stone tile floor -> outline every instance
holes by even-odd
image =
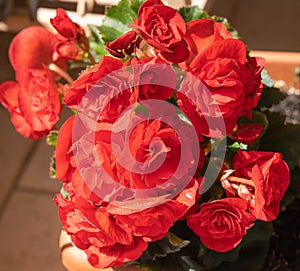
[[[44,271],[63,271],[64,269],[60,261],[60,257],[58,247],[58,238],[61,226],[57,214],[57,209],[52,199],[56,193],[60,188],[58,181],[50,179],[48,175],[49,162],[49,158],[54,151],[45,144],[44,140],[36,141],[25,139],[16,133],[10,122],[8,112],[1,107],[0,110],[0,125],[1,129],[0,144],[0,170],[1,174],[0,181],[1,186],[0,193],[0,270],[7,271],[43,270]]]
[[[47,146],[44,140],[36,141],[25,139],[15,132],[14,128],[10,122],[8,112],[0,105],[0,220],[0,271],[7,271],[55,271],[61,271],[65,270],[61,263],[58,248],[58,239],[61,226],[57,214],[57,209],[52,199],[60,187],[58,181],[48,178],[49,159],[53,152],[52,148]],[[300,12],[300,3],[296,0],[289,0],[289,5],[282,9],[280,13],[274,12],[281,24],[275,20],[276,25],[263,33],[258,31],[259,27],[256,22],[255,27],[251,22],[256,18],[257,22],[267,27],[264,10],[271,4],[273,8],[278,6],[280,1],[276,0],[266,1],[240,1],[238,6],[234,1],[212,0],[209,8],[210,13],[231,17],[234,26],[240,29],[246,42],[251,44],[251,49],[287,50],[300,51],[300,35],[290,38],[296,28],[292,23],[288,24],[287,20],[298,20]],[[0,82],[14,78],[13,71],[9,64],[7,54],[9,43],[16,32],[28,25],[32,24],[24,12],[20,14],[17,10],[7,20],[10,32],[0,32],[0,61],[1,65]],[[289,38],[282,40],[279,31]]]
[[[17,133],[10,121],[9,113],[0,104],[0,210],[0,271],[25,271],[29,270],[34,271],[64,271],[65,269],[61,263],[58,245],[58,241],[61,225],[57,213],[57,208],[53,201],[54,195],[60,190],[60,185],[58,181],[49,178],[49,161],[54,149],[46,145],[45,140],[35,141],[24,138]],[[23,28],[36,23],[31,22],[27,16],[27,12],[21,9],[16,9],[6,21],[9,32],[0,32],[0,61],[1,65],[0,82],[14,79],[14,74],[8,60],[7,53],[10,42],[14,35]]]

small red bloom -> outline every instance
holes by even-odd
[[[190,82],[183,81],[182,86],[178,94],[178,104],[183,111],[189,116],[197,130],[204,135],[209,136],[215,136],[215,130],[221,129],[218,123],[222,119],[225,125],[226,131],[221,131],[219,136],[232,132],[236,124],[238,117],[242,116],[256,105],[261,90],[260,85],[261,85],[260,68],[250,69],[253,64],[251,59],[247,63],[246,54],[246,48],[243,42],[233,39],[221,39],[214,42],[198,53],[198,55],[191,61],[188,71],[194,75],[195,79],[189,78]],[[194,101],[200,101],[196,103],[187,99],[185,93],[195,96]],[[204,86],[208,90],[203,93]],[[211,124],[206,122],[211,118]],[[216,127],[211,126],[215,123]],[[198,80],[202,83],[195,82]]]
[[[252,181],[250,192],[250,196],[246,198],[251,212],[256,218],[266,221],[270,221],[276,218],[280,210],[280,202],[290,182],[290,175],[288,166],[282,158],[282,154],[274,152],[248,151],[239,151],[235,156],[233,161],[235,170],[234,175],[237,179],[235,183],[236,186],[243,185],[243,180],[239,183],[238,178],[243,178]]]
[[[164,5],[159,1],[154,1],[154,5],[148,5],[152,3],[146,2],[140,9],[138,19],[133,26],[138,31],[148,44],[158,51],[162,58],[172,63],[178,63],[187,59],[189,54],[186,41],[184,39],[186,31],[186,27],[184,19],[181,16],[175,9]]]
[[[129,31],[115,40],[111,42],[106,43],[106,48],[110,54],[111,53],[114,56],[120,58],[124,58],[126,54],[127,55],[131,55],[134,51],[136,44],[138,40],[138,36],[136,32],[134,31]]]
[[[70,40],[78,40],[83,36],[85,35],[85,32],[83,28],[79,25],[71,20],[64,9],[60,8],[59,7],[56,11],[56,15],[55,17],[50,19],[50,21],[54,28],[64,37]]]
[[[233,249],[241,242],[243,237],[248,229],[254,225],[255,218],[251,213],[247,212],[247,204],[242,199],[236,198],[227,198],[223,199],[201,204],[199,213],[188,216],[187,224],[200,238],[201,242],[207,247],[218,252],[225,252]]]
[[[43,70],[28,70],[26,74],[22,77],[24,81],[18,82],[9,81],[0,85],[0,102],[7,108],[11,115],[11,120],[17,131],[25,137],[36,139],[46,135],[54,126],[58,120],[61,108],[61,106],[58,93],[50,72],[45,66]]]
[[[237,124],[237,125],[234,130],[231,134],[230,137],[235,140],[242,143],[249,145],[253,144],[256,139],[259,138],[262,133],[263,129],[263,128],[262,124],[256,123],[244,123],[242,124]]]
[[[56,61],[60,59],[75,60],[82,60],[83,58],[83,54],[76,46],[74,42],[67,41],[63,41],[58,43],[57,43],[55,52],[54,52],[53,56],[53,60]]]

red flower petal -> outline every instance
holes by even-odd
[[[17,74],[17,78],[23,74],[27,69],[41,69],[43,65],[47,65],[52,62],[52,56],[54,52],[56,44],[58,41],[57,37],[50,31],[40,26],[32,26],[24,29],[15,36],[10,45],[9,52],[9,58],[12,65]],[[65,64],[61,62],[60,64],[63,68]]]
[[[210,46],[202,50],[195,58],[191,63],[189,68],[192,70],[195,67],[202,67],[203,64],[209,60],[215,60],[219,58],[225,58],[232,59],[236,60],[242,64],[246,62],[246,48],[243,42],[239,40],[233,39],[223,39],[225,40],[220,40],[216,41]]]
[[[70,164],[70,156],[74,155],[73,154],[70,150],[72,143],[72,138],[73,124],[75,116],[72,116],[66,121],[60,130],[57,141],[56,156],[56,162],[57,166],[56,171],[56,177],[60,180],[67,180],[70,167],[69,162]]]
[[[45,135],[45,132],[35,132],[24,117],[20,109],[18,99],[19,101],[19,92],[21,91],[21,87],[17,82],[11,81],[7,81],[0,85],[0,102],[1,102],[3,106],[7,108],[11,115],[11,121],[15,127],[15,128],[22,136],[34,139],[37,139]]]
[[[11,81],[7,81],[0,85],[0,101],[3,105],[6,109],[7,108],[10,113],[17,109],[18,107],[18,91],[19,91],[21,87],[20,86],[17,82]]]

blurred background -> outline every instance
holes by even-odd
[[[0,105],[0,243],[0,270],[7,271],[61,271],[65,270],[61,263],[58,245],[58,239],[61,227],[57,213],[57,209],[52,199],[60,188],[59,182],[49,178],[48,174],[50,157],[53,153],[53,149],[45,144],[45,140],[34,141],[21,137],[15,130],[10,122],[8,112]],[[197,4],[211,15],[217,15],[227,17],[232,26],[236,28],[242,38],[251,50],[268,51],[300,52],[300,37],[299,30],[300,0],[176,0],[166,1],[176,7],[186,4]],[[118,2],[113,0],[67,0],[63,1],[51,0],[0,0],[0,83],[14,79],[14,73],[9,63],[7,54],[10,42],[16,33],[28,26],[41,24],[49,27],[49,18],[54,17],[55,8],[60,7],[65,8],[73,19],[80,24],[94,23],[99,25],[103,14],[107,5]],[[279,76],[288,73],[288,77],[291,82],[295,79],[295,68],[300,66],[299,54],[285,54],[281,60],[287,66],[279,66]],[[296,95],[296,100],[300,97]]]

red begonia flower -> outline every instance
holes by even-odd
[[[79,25],[71,20],[64,9],[60,8],[59,7],[56,11],[56,15],[55,17],[50,19],[50,21],[53,26],[58,32],[58,33],[69,40],[74,40],[79,39],[86,34],[83,28]]]
[[[204,203],[200,205],[200,212],[192,215],[188,217],[187,224],[200,238],[201,242],[207,247],[218,252],[225,252],[233,249],[240,243],[247,230],[254,225],[255,218],[247,209],[247,204],[242,200],[238,198],[226,198]]]
[[[58,40],[57,36],[48,30],[40,26],[32,26],[22,30],[15,36],[10,45],[9,52],[9,58],[10,62],[16,73],[16,77],[18,81],[28,69],[42,69],[44,65],[48,66],[52,61],[52,57],[56,47]],[[67,62],[61,61],[57,63],[60,67],[65,68]]]
[[[36,139],[46,135],[54,126],[58,120],[61,108],[61,106],[58,93],[50,71],[45,66],[44,69],[29,70],[23,75],[23,79],[21,82],[7,81],[0,85],[0,102],[7,108],[11,115],[11,120],[17,131],[25,137]]]

